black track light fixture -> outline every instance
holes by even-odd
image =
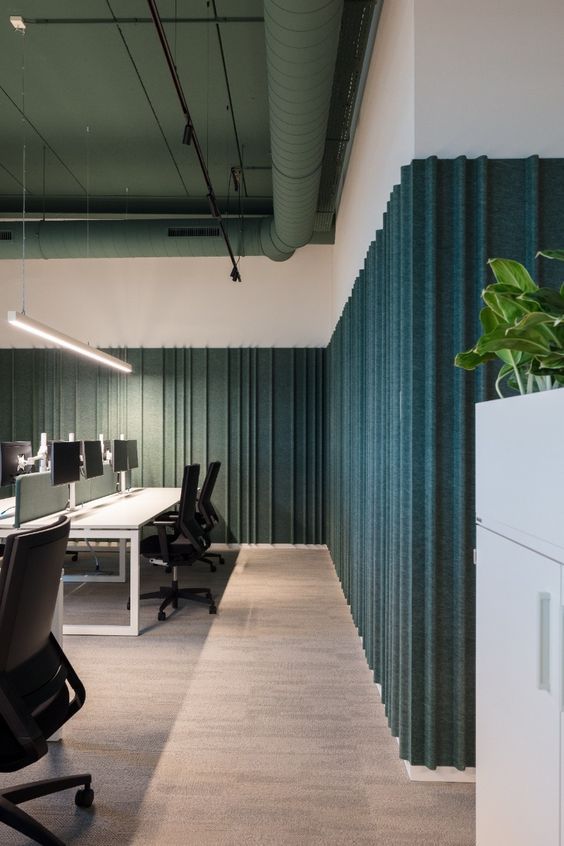
[[[239,168],[235,166],[231,168],[231,175],[233,183],[234,191],[238,193],[240,189],[241,171]]]
[[[207,189],[207,197],[211,214],[218,222],[232,265],[231,278],[235,281],[241,281],[241,277],[236,265],[237,261],[233,252],[226,227],[218,207],[210,176],[204,156],[191,116],[173,56],[157,6],[157,0],[147,0],[153,21],[182,111],[185,123],[182,140],[184,144],[192,146],[197,157]]]
[[[210,212],[213,217],[217,219],[221,218],[221,215],[217,203],[215,196],[211,191],[207,196],[208,201],[210,209]]]
[[[192,122],[187,122],[184,129],[182,141],[183,144],[188,146],[191,145],[194,129]]]

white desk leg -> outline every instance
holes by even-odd
[[[139,539],[139,532],[132,532],[130,543],[130,624],[131,634],[139,635],[140,578]]]
[[[119,581],[125,583],[126,579],[126,552],[127,540],[124,538],[119,538]]]
[[[63,605],[64,601],[63,578],[64,573],[62,571],[60,581],[58,594],[52,624],[52,632],[62,647],[63,642]],[[60,741],[62,738],[62,730],[60,729],[49,738],[50,741]]]

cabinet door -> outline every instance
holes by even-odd
[[[560,839],[559,803],[560,799],[561,601],[561,565],[483,528],[478,528],[477,569],[477,846],[558,846]]]

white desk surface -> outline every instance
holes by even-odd
[[[171,508],[180,500],[181,488],[141,488],[131,490],[130,492],[113,494],[87,503],[73,511],[60,512],[68,515],[71,520],[71,531],[76,530],[89,529],[97,531],[105,529],[112,530],[135,530],[140,528],[160,513]],[[48,524],[59,516],[59,512],[39,518],[22,525],[22,529]],[[7,530],[18,531],[13,529],[13,515],[0,519],[0,534],[5,535]]]
[[[150,521],[161,512],[169,509],[179,501],[181,488],[140,488],[126,493],[113,494],[107,497],[87,503],[69,514],[71,521],[71,528],[80,529],[138,529]]]

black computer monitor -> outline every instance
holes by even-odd
[[[81,445],[79,441],[53,441],[51,445],[50,461],[51,479],[51,485],[61,485],[79,481],[80,477],[80,451]]]
[[[31,458],[33,454],[31,442],[29,441],[0,442],[0,486],[10,485],[14,483],[16,476],[26,473],[30,473],[33,469],[33,465],[25,465],[25,459]]]
[[[85,477],[89,479],[103,475],[102,445],[99,440],[82,440],[82,447],[83,471]]]
[[[112,464],[114,472],[124,472],[128,470],[128,461],[127,440],[114,440],[112,444]]]
[[[127,440],[128,469],[131,470],[138,467],[138,459],[137,440]]]

